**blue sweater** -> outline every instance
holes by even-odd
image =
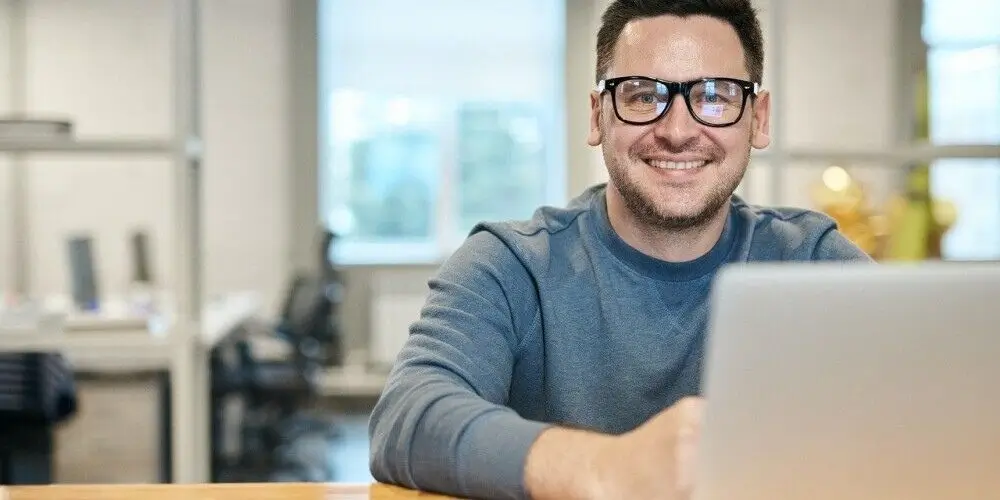
[[[797,209],[773,209],[750,206],[735,196],[723,237],[708,254],[687,263],[670,263],[653,259],[628,246],[610,227],[602,184],[589,189],[565,208],[542,208],[529,221],[480,224],[429,282],[430,295],[398,358],[370,420],[371,472],[378,481],[475,498],[525,498],[523,470],[528,450],[539,433],[549,425],[563,425],[611,433],[627,432],[686,395],[699,395],[710,283],[721,265],[731,262],[790,260],[870,260],[838,231],[832,219],[819,213]]]

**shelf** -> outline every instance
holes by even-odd
[[[15,331],[0,331],[0,352],[22,353],[27,352],[62,352],[71,357],[80,356],[90,357],[98,356],[106,360],[119,359],[130,360],[138,358],[144,359],[169,360],[171,342],[167,336],[154,336],[147,332],[133,331],[95,331],[60,333],[50,333]]]
[[[144,139],[121,140],[105,139],[87,139],[83,140],[65,139],[16,140],[6,139],[0,139],[0,153],[80,153],[103,154],[154,154],[158,155],[175,153],[176,149],[175,143],[168,140]]]
[[[207,349],[211,349],[243,323],[257,316],[263,307],[262,300],[256,292],[242,292],[244,293],[233,294],[222,299],[206,304],[203,314],[202,333],[199,338],[202,346]]]
[[[884,150],[831,148],[790,148],[786,150],[774,150],[754,151],[752,159],[766,161],[772,160],[810,162],[871,163],[886,163],[897,165],[946,159],[975,158],[973,159],[992,158],[1000,159],[1000,145],[915,145]]]
[[[151,335],[146,331],[88,331],[60,334],[0,332],[0,352],[24,353],[29,352],[59,352],[63,354],[75,372],[83,372],[109,374],[168,370],[170,368],[171,344],[168,337]]]
[[[149,331],[147,319],[132,317],[105,317],[85,315],[74,315],[67,318],[64,326],[66,333],[58,333],[59,327],[0,329],[0,352],[60,352],[67,356],[75,368],[92,372],[125,372],[169,369],[172,343],[166,329],[160,334]],[[261,302],[256,292],[246,292],[229,295],[205,305],[201,333],[198,340],[204,349],[209,349],[244,322],[256,316],[260,312]]]
[[[200,0],[171,0],[171,89],[167,96],[172,117],[169,132],[153,137],[82,136],[64,135],[15,136],[9,133],[0,139],[0,157],[13,155],[15,160],[31,154],[151,157],[171,164],[173,222],[171,229],[172,250],[167,252],[175,265],[174,301],[185,306],[177,308],[169,335],[157,335],[139,327],[134,318],[68,318],[64,326],[81,330],[63,332],[45,327],[32,332],[0,328],[0,352],[61,351],[71,359],[96,369],[118,366],[159,368],[170,370],[171,412],[170,416],[172,479],[180,483],[204,483],[211,479],[207,436],[210,432],[208,386],[209,361],[206,346],[224,336],[213,330],[208,334],[193,330],[202,326],[226,328],[251,309],[249,301],[240,302],[237,310],[221,312],[217,320],[205,318],[197,301],[203,296],[201,264],[202,252],[200,225],[203,216],[200,200],[202,173],[198,163],[205,151],[199,133],[201,129],[202,54],[200,13]],[[29,83],[24,77],[32,51],[28,15],[30,0],[13,2],[4,32],[12,33],[4,50],[11,55],[6,76],[11,88],[9,115],[18,116],[28,109]],[[15,293],[26,294],[30,289],[30,279],[22,270],[32,268],[31,253],[23,238],[12,238],[14,271],[10,285]],[[15,189],[10,205],[2,211],[13,213],[13,228],[28,228],[29,199],[20,176],[10,183]],[[23,174],[19,167],[13,170],[15,177]],[[58,126],[52,130],[66,130]]]
[[[321,395],[327,397],[376,397],[380,395],[388,378],[388,373],[370,370],[362,367],[331,368],[318,377],[318,388]]]
[[[147,332],[149,328],[149,319],[140,317],[108,317],[95,314],[74,314],[68,316],[65,320],[64,329],[71,333],[79,333],[99,331],[104,332]]]

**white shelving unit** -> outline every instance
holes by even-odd
[[[131,140],[127,141],[105,140],[54,140],[14,141],[0,140],[0,152],[11,153],[49,153],[134,155],[138,154],[157,155],[170,155],[175,147],[171,142],[154,140]]]
[[[76,155],[152,155],[169,158],[173,167],[175,224],[174,274],[176,308],[166,335],[162,338],[109,328],[82,333],[57,331],[3,332],[0,338],[0,351],[36,351],[57,350],[72,355],[128,360],[166,368],[171,374],[173,481],[177,483],[200,483],[209,481],[208,352],[227,327],[254,313],[258,305],[253,299],[237,298],[217,307],[203,318],[203,295],[201,279],[200,222],[200,181],[202,154],[199,93],[200,85],[199,0],[173,0],[173,53],[174,71],[173,94],[173,137],[142,140],[118,140],[111,138],[18,141],[0,140],[0,152],[12,157],[14,194],[11,208],[15,234],[25,234],[26,228],[23,157],[35,153],[62,153]],[[10,41],[11,104],[14,112],[26,110],[26,84],[20,76],[26,75],[26,3],[32,0],[11,0]],[[16,292],[27,291],[26,269],[31,265],[24,238],[14,238],[12,266]]]

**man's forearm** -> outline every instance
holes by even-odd
[[[599,497],[600,477],[599,462],[604,451],[614,438],[610,436],[582,430],[553,427],[542,432],[533,444],[529,452],[525,466],[525,487],[533,500],[563,499],[568,500],[587,500]]]

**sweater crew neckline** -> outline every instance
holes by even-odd
[[[658,280],[680,282],[693,280],[709,275],[726,262],[736,238],[738,219],[735,208],[730,204],[728,217],[720,238],[707,253],[693,260],[682,262],[669,262],[648,255],[636,249],[623,240],[614,229],[611,224],[607,209],[606,190],[602,189],[592,200],[592,208],[595,213],[598,237],[615,257],[644,275]]]

